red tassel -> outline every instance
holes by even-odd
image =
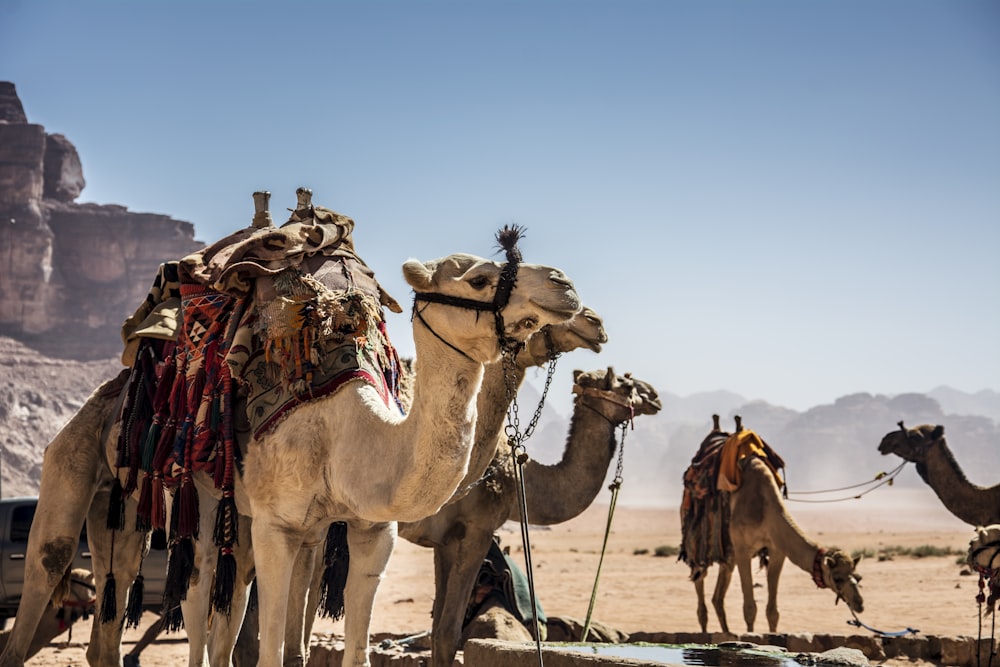
[[[136,520],[136,530],[140,532],[146,532],[152,529],[152,484],[149,473],[144,473],[140,488]]]
[[[198,538],[199,511],[197,491],[189,473],[185,471],[178,491],[180,495],[179,502],[179,513],[177,526],[178,530],[178,537],[189,537]]]
[[[166,517],[164,497],[164,489],[163,480],[161,472],[157,471],[154,474],[152,486],[151,511],[152,528],[166,530]]]

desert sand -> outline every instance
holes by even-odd
[[[657,547],[680,544],[680,520],[678,508],[616,508],[593,613],[594,620],[626,632],[696,632],[695,595],[686,567],[673,556],[655,557]],[[928,557],[896,556],[889,561],[870,556],[859,564],[866,610],[859,616],[866,625],[887,632],[914,629],[923,635],[976,637],[979,632],[978,579],[952,555]],[[789,503],[789,508],[803,532],[818,544],[874,553],[892,547],[934,546],[965,552],[973,530],[948,513],[929,490],[885,488],[860,498],[838,503]],[[578,518],[552,528],[530,527],[529,535],[537,596],[547,615],[586,618],[608,516],[608,498],[601,496]],[[372,631],[406,635],[430,629],[433,591],[432,551],[399,541],[376,601]],[[817,589],[808,574],[787,563],[781,577],[779,597],[780,633],[872,634],[867,630],[849,625],[852,613],[827,590]],[[70,642],[65,634],[28,663],[35,666],[84,665],[90,620],[75,625]],[[141,654],[142,667],[161,667],[185,664],[186,643],[182,632],[170,634]],[[734,577],[725,604],[732,630],[744,631],[738,577]],[[500,530],[502,543],[521,555],[522,536],[518,524],[509,523]],[[766,632],[764,587],[755,588],[758,609],[757,632]],[[342,623],[319,619],[315,633],[341,633]],[[142,628],[125,633],[125,652],[141,634]],[[901,659],[881,663],[892,666],[921,664]],[[710,613],[709,632],[720,630],[717,622]],[[983,624],[982,634],[989,637],[989,624]],[[148,613],[143,623],[151,623],[156,617]],[[713,570],[708,587],[715,585]],[[754,579],[763,583],[762,571]]]

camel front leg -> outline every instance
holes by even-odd
[[[701,571],[697,577],[692,580],[695,588],[697,603],[696,614],[702,633],[707,632],[708,612],[705,597],[705,579],[707,575],[707,569]]]
[[[186,595],[180,604],[189,645],[188,667],[201,667],[207,664],[207,654],[209,613],[211,601],[213,578],[217,557],[217,549],[213,542],[213,532],[218,500],[202,490],[199,494],[198,508],[199,518],[198,537],[195,543],[195,560]],[[168,506],[172,506],[172,498],[167,497]],[[213,624],[219,619],[212,618]]]
[[[748,632],[753,632],[753,628],[755,621],[757,610],[753,589],[753,578],[751,568],[751,560],[750,556],[741,556],[737,558],[737,563],[741,584],[743,599],[743,612]]]
[[[212,619],[208,635],[208,647],[209,664],[213,666],[221,665],[227,667],[233,659],[234,650],[245,619],[248,600],[249,585],[253,578],[254,564],[251,535],[251,519],[244,515],[238,515],[238,531],[239,539],[233,550],[237,568],[229,614],[210,611]],[[213,556],[217,559],[217,551],[213,548]],[[212,568],[218,565],[215,561]]]
[[[478,574],[489,549],[492,538],[492,532],[478,531],[466,524],[467,532],[463,538],[456,538],[434,549],[435,575],[435,596],[432,626],[432,667],[451,667],[457,652],[462,646],[462,636],[465,611],[473,592]]]
[[[725,609],[725,597],[731,582],[733,570],[732,565],[725,563],[720,563],[718,575],[712,598],[713,607],[720,624],[722,632],[728,634],[730,631],[728,625]]]
[[[395,544],[397,529],[396,523],[371,523],[358,521],[348,523],[347,533],[350,562],[345,591],[345,649],[342,667],[371,667],[368,656],[370,628],[375,596]]]
[[[322,523],[300,549],[291,578],[288,603],[288,615],[286,623],[284,667],[301,667],[308,663],[309,646],[313,623],[319,602],[319,587],[324,569],[323,556],[328,525]]]
[[[258,608],[259,642],[258,667],[281,667],[283,663],[284,644],[290,583],[294,565],[303,541],[303,535],[299,532],[290,530],[288,526],[260,513],[256,513],[253,520],[251,533],[255,558],[256,583],[258,592]]]
[[[771,634],[776,632],[779,619],[779,613],[777,603],[778,585],[785,558],[783,554],[776,553],[772,548],[767,565],[767,574],[768,598],[766,606],[766,616]]]

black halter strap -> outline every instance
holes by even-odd
[[[453,349],[468,357],[465,353],[443,338],[426,322],[417,306],[418,301],[441,304],[481,312],[492,312],[494,316],[497,339],[502,349],[513,347],[516,343],[507,337],[502,312],[508,303],[515,283],[518,269],[517,262],[508,261],[502,269],[493,301],[479,301],[471,299],[433,292],[415,292],[413,312],[420,322],[440,340]]]

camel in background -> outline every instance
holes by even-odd
[[[957,462],[944,437],[944,426],[927,424],[907,429],[902,422],[898,422],[899,428],[886,434],[881,441],[878,449],[883,455],[894,454],[908,461],[915,463],[918,474],[932,489],[947,509],[959,519],[973,526],[983,526],[1000,523],[1000,484],[989,487],[980,487],[970,482]]]
[[[697,615],[702,631],[706,632],[708,616],[704,587],[707,568],[713,563],[718,563],[719,571],[712,602],[723,632],[730,632],[723,606],[734,568],[739,570],[743,601],[743,614],[748,632],[753,632],[757,609],[753,593],[752,559],[766,553],[767,603],[765,612],[770,632],[776,632],[779,619],[777,596],[779,578],[786,558],[810,575],[818,588],[829,588],[856,613],[863,611],[863,601],[858,585],[861,578],[855,571],[858,561],[841,550],[822,547],[804,534],[785,507],[781,492],[781,481],[776,469],[784,466],[770,448],[751,431],[744,431],[738,416],[736,435],[720,431],[718,416],[713,415],[713,430],[703,443],[695,460],[714,451],[735,465],[726,470],[718,468],[711,477],[716,481],[714,488],[702,488],[718,504],[701,508],[707,513],[704,517],[717,525],[714,548],[698,550],[695,522],[685,519],[681,559],[689,564],[697,596]],[[685,474],[685,505],[689,507],[698,503],[694,497],[699,491],[689,486],[689,476]],[[732,448],[739,444],[740,449],[724,450],[728,443]],[[741,449],[747,443],[753,444],[749,449]]]

